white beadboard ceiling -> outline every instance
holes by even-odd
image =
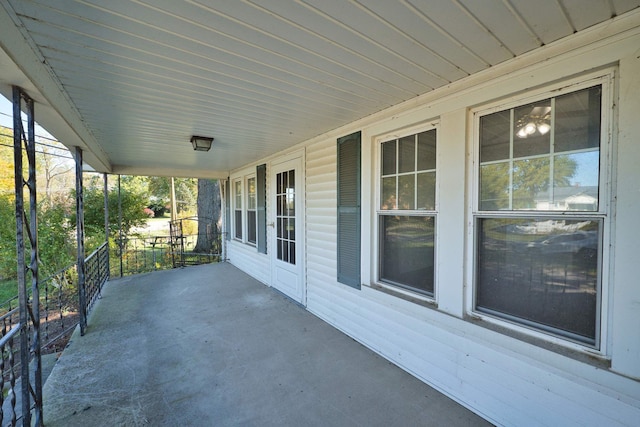
[[[0,23],[12,23],[0,30],[0,91],[9,95],[11,84],[20,84],[30,92],[39,105],[36,118],[67,146],[84,146],[87,162],[97,170],[135,174],[210,177],[227,175],[228,171],[478,72],[639,7],[638,0],[198,0],[2,0]],[[215,137],[213,148],[206,153],[192,151],[189,140],[192,134]]]

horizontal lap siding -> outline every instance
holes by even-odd
[[[540,362],[503,348],[495,349],[482,341],[481,336],[494,333],[471,323],[367,288],[359,291],[337,282],[336,236],[336,140],[328,140],[308,147],[306,155],[307,307],[313,313],[401,367],[488,418],[501,424],[516,425],[525,422],[529,425],[600,425],[631,424],[640,414],[634,396],[622,396],[570,374],[556,372]],[[586,374],[597,369],[583,366],[575,369]],[[532,348],[532,352],[540,352],[539,348]],[[630,390],[638,390],[632,384]]]
[[[270,267],[268,255],[258,253],[257,248],[254,246],[238,242],[232,241],[228,243],[228,252],[229,262],[233,265],[244,271],[259,281],[265,284],[270,284]]]

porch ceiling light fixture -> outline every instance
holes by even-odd
[[[197,136],[193,135],[190,140],[195,151],[205,151],[205,152],[210,150],[214,138],[210,137]]]

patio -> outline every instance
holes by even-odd
[[[372,352],[286,298],[227,263],[221,263],[131,276],[108,282],[90,316],[86,335],[82,338],[77,331],[44,385],[44,421],[47,426],[177,425],[224,426],[247,425],[292,425],[355,426],[426,425],[472,426],[489,424],[463,407]]]

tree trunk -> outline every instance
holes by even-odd
[[[193,252],[200,253],[209,253],[218,249],[214,246],[219,238],[218,226],[221,210],[221,203],[219,187],[219,180],[198,179],[197,209],[198,223],[198,233],[197,242]]]

